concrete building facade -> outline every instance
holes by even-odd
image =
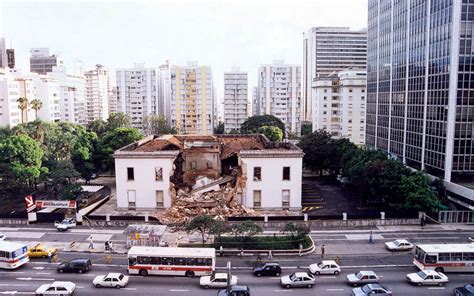
[[[248,77],[247,73],[235,71],[224,73],[224,122],[225,132],[227,133],[233,130],[239,131],[241,125],[248,117],[248,113],[247,109],[248,105]]]
[[[109,87],[110,83],[109,78],[109,74],[107,69],[101,65],[96,65],[95,69],[84,72],[85,82],[85,101],[86,123],[99,119],[103,120],[107,120],[109,116]]]
[[[31,56],[30,57],[30,72],[45,75],[49,72],[52,72],[53,67],[57,67],[64,66],[63,60],[56,55],[50,55],[48,48],[32,48],[30,51]]]

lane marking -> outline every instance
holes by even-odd
[[[24,278],[15,278],[18,280],[33,281],[55,281],[55,279],[43,278],[37,278],[28,277]]]
[[[35,274],[40,275],[49,275],[52,273],[46,272],[38,272]]]
[[[329,279],[333,279],[337,277],[335,276],[320,276],[320,278]]]
[[[120,289],[126,290],[130,290],[134,291],[138,289],[136,288],[122,288]]]
[[[187,290],[183,289],[170,289],[171,292],[187,292],[190,290],[185,289]]]
[[[429,287],[426,289],[433,289],[437,290],[446,289],[445,287]]]
[[[292,292],[294,291],[290,289],[287,289],[283,290],[273,290],[276,292]]]
[[[344,289],[342,288],[330,288],[326,289],[326,291],[331,292],[337,292],[344,291]]]
[[[0,271],[0,274],[23,274],[26,272],[14,271]]]

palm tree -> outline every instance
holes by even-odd
[[[38,119],[38,112],[42,107],[42,101],[38,99],[35,99],[30,102],[30,104],[31,108],[35,110],[35,119]]]
[[[26,118],[26,122],[27,121],[27,117],[28,99],[25,97],[21,97],[17,99],[18,107],[21,111],[21,119],[22,123],[24,123]]]

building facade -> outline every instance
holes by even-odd
[[[109,87],[110,83],[109,78],[109,74],[107,69],[101,65],[96,65],[95,69],[84,72],[85,82],[85,101],[86,123],[99,119],[103,120],[107,120],[109,116]]]
[[[247,109],[248,105],[248,77],[247,73],[235,71],[224,73],[224,122],[225,132],[227,133],[233,130],[239,131],[241,125],[248,117],[248,113]]]
[[[268,114],[277,117],[285,124],[286,132],[290,132],[299,135],[301,131],[301,108],[300,104],[301,88],[301,69],[299,65],[285,65],[283,61],[275,61],[270,65],[262,65],[259,70],[258,91],[258,115]]]
[[[352,30],[347,27],[312,27],[308,32],[303,41],[303,79],[304,83],[302,92],[304,100],[302,107],[304,109],[303,118],[309,122],[312,118],[312,106],[313,96],[312,87],[313,81],[320,79],[324,79],[330,76],[337,78],[337,74],[341,71],[350,69],[357,70],[366,70],[367,46],[367,30]]]
[[[176,128],[177,131],[182,134],[193,134],[208,135],[212,134],[215,123],[216,116],[215,112],[217,107],[214,100],[214,92],[212,74],[211,68],[207,66],[200,66],[195,62],[189,62],[186,67],[178,66],[174,66],[170,68],[171,86],[171,96],[170,111],[171,126]]]
[[[0,68],[4,68],[8,67],[7,49],[6,48],[5,38],[0,38]]]
[[[114,87],[110,87],[109,92],[109,116],[117,113],[118,98],[117,91],[118,88],[115,85]]]
[[[193,195],[198,196],[209,191],[222,193],[222,197],[236,202],[249,208],[267,210],[301,210],[302,158],[304,154],[296,145],[289,143],[271,143],[262,135],[219,135],[213,136],[165,135],[158,138],[149,137],[119,149],[114,153],[116,174],[117,194],[117,204],[119,208],[142,209],[170,208],[179,198],[189,198],[187,193],[191,187]],[[208,183],[200,183],[206,179]]]
[[[474,171],[474,94],[471,89],[474,88],[474,81],[471,77],[473,72],[470,62],[473,58],[473,52],[471,47],[474,21],[474,4],[459,0],[447,1],[414,0],[394,1],[369,0],[368,11],[367,113],[366,145],[384,150],[413,168],[444,178],[449,198],[463,204],[474,205],[474,190],[469,190],[467,186],[458,186],[465,182],[472,183]]]
[[[65,66],[63,60],[56,55],[50,55],[48,48],[32,48],[30,51],[31,56],[30,57],[30,72],[45,75],[49,72],[52,72],[53,67]]]
[[[312,125],[313,131],[323,129],[329,132],[333,136],[337,138],[347,138],[356,145],[363,145],[365,142],[365,119],[366,97],[366,71],[345,70],[338,73],[338,78],[336,79],[329,77],[320,79],[313,81],[313,104],[312,108],[313,112]]]

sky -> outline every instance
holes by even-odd
[[[257,74],[260,64],[269,64],[276,60],[283,60],[289,64],[302,64],[303,54],[302,44],[303,33],[316,26],[344,26],[358,29],[367,28],[367,0],[314,0],[310,1],[294,0],[226,0],[204,1],[199,0],[137,1],[35,1],[0,0],[0,37],[5,37],[7,44],[15,49],[17,65],[22,68],[28,68],[29,49],[36,47],[49,47],[51,52],[62,56],[67,67],[71,70],[76,60],[81,60],[86,70],[99,63],[111,69],[130,67],[139,62],[151,67],[158,66],[169,60],[171,65],[186,65],[187,61],[197,61],[201,65],[207,65],[212,67],[217,97],[220,101],[223,95],[223,73],[237,66],[242,71],[249,73],[249,98],[253,86],[257,86]]]

